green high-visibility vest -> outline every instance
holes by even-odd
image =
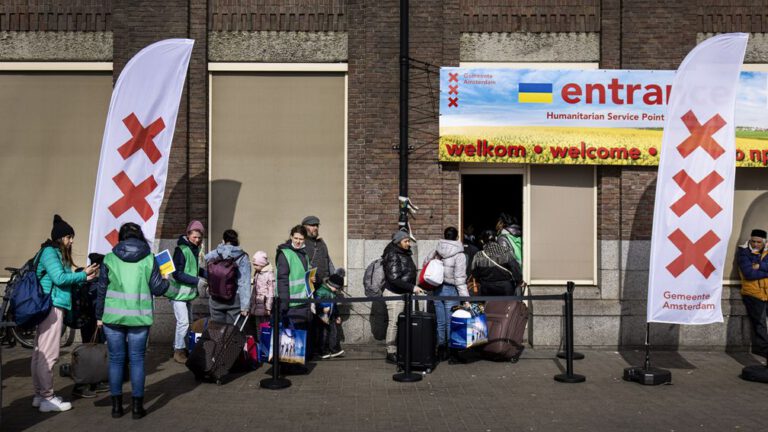
[[[122,261],[114,253],[110,253],[105,256],[103,263],[108,269],[109,284],[107,288],[102,321],[107,324],[130,326],[150,326],[153,322],[153,300],[149,285],[154,263],[154,256],[149,254],[138,262],[133,263]]]
[[[523,260],[522,251],[522,237],[514,236],[504,231],[500,236],[505,238],[511,246],[514,257],[520,266],[522,271]]]
[[[165,296],[172,300],[179,301],[190,301],[195,299],[198,295],[197,286],[183,283],[172,279],[168,290],[166,291]],[[188,245],[180,245],[178,246],[181,250],[185,258],[185,266],[182,272],[193,277],[198,277],[198,263],[197,259]]]
[[[304,268],[305,263],[301,259],[295,251],[286,248],[278,250],[283,253],[287,260],[289,267],[289,295],[290,299],[303,299],[308,297],[305,279],[306,270]],[[289,307],[301,306],[303,303],[289,302]],[[279,275],[279,269],[275,272]]]

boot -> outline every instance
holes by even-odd
[[[173,355],[174,361],[181,364],[185,364],[187,360],[187,355],[185,350],[181,349],[182,350],[176,349],[178,350],[175,350]]]
[[[437,360],[442,362],[448,359],[448,355],[446,346],[444,345],[439,345],[437,349]]]
[[[121,395],[111,397],[112,405],[112,412],[111,414],[113,418],[121,418],[124,414],[123,407],[122,402],[123,404],[123,398]]]
[[[143,406],[143,397],[132,397],[132,419],[141,419],[146,415],[146,411]]]
[[[465,361],[461,358],[459,354],[459,350],[454,348],[449,349],[448,362],[450,364],[456,364],[465,363]]]

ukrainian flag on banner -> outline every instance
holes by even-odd
[[[552,96],[553,87],[552,83],[519,83],[518,103],[553,103],[553,94]]]

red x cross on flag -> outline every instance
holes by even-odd
[[[136,114],[132,113],[124,118],[123,122],[133,136],[128,141],[118,148],[118,153],[125,159],[142,149],[153,164],[161,158],[161,154],[154,142],[153,138],[161,132],[166,127],[162,117],[158,118],[147,127],[143,127]]]
[[[448,100],[448,107],[458,107],[458,97],[453,98],[449,97]]]
[[[448,73],[449,77],[449,82],[458,82],[458,77],[459,73],[450,73],[450,72]]]
[[[673,233],[668,236],[669,239],[681,253],[674,261],[667,265],[667,270],[676,278],[685,271],[688,267],[693,266],[707,279],[716,268],[705,255],[709,250],[719,243],[720,239],[714,232],[710,230],[694,243],[679,229],[676,229]]]
[[[157,183],[152,175],[143,181],[138,185],[134,185],[125,172],[123,170],[113,178],[114,182],[124,195],[124,196],[112,204],[108,208],[116,219],[133,207],[145,222],[152,217],[154,213],[146,198],[157,186]]]
[[[719,158],[725,151],[723,147],[711,136],[727,124],[725,120],[718,114],[715,115],[702,125],[693,112],[689,110],[681,119],[691,135],[676,147],[683,157],[686,157],[699,147],[706,151],[713,159]]]
[[[453,94],[458,95],[458,84],[456,85],[448,85],[449,90],[448,93],[449,94]]]
[[[679,218],[695,205],[698,205],[710,218],[714,218],[723,209],[709,194],[713,189],[723,182],[724,178],[714,171],[698,182],[692,179],[685,170],[681,170],[672,178],[686,194],[669,207]]]

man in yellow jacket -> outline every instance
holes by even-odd
[[[753,229],[750,238],[746,244],[738,248],[737,255],[737,261],[742,282],[741,294],[752,328],[752,353],[768,357],[768,334],[766,326],[766,312],[768,304],[768,250],[766,246],[766,240],[768,236],[765,230],[759,229]]]

